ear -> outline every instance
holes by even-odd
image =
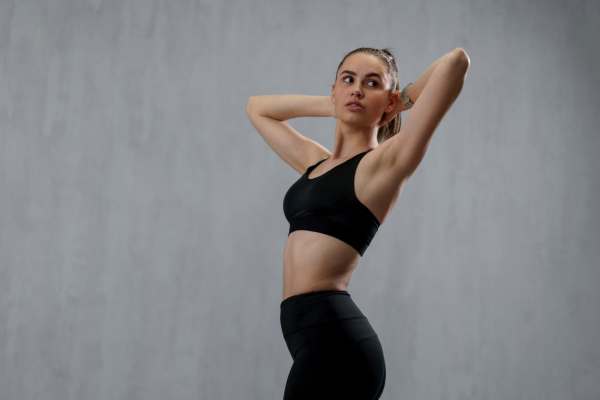
[[[335,104],[335,97],[334,93],[335,85],[332,85],[332,91],[331,98],[332,104]]]
[[[400,92],[396,91],[395,90],[392,94],[384,111],[388,113],[395,109],[398,101],[399,101],[399,98]]]

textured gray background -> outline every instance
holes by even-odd
[[[386,356],[387,380],[382,399],[445,400],[489,399],[590,400],[600,399],[600,199],[598,97],[600,86],[600,4],[597,0],[309,1],[134,1],[0,0],[0,400],[205,399],[209,400],[280,399],[292,361],[280,332],[279,309],[282,293],[282,257],[288,226],[282,211],[283,195],[299,175],[271,150],[244,115],[249,96],[267,94],[329,95],[338,64],[345,53],[360,46],[390,47],[398,59],[402,85],[416,79],[434,60],[457,47],[465,49],[472,61],[462,93],[441,124],[424,159],[355,272],[348,290],[379,334]],[[289,121],[299,132],[333,149],[334,118],[302,118]]]

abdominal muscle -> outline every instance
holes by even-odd
[[[284,250],[283,293],[282,301],[291,296],[314,291],[331,290],[346,290],[353,272],[361,258],[360,253],[348,244],[334,237],[311,231],[298,230],[289,234]]]

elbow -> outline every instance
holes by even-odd
[[[253,97],[250,97],[247,102],[246,107],[246,114],[248,114],[252,111],[253,103]]]
[[[464,65],[467,69],[469,67],[470,63],[470,59],[467,54],[465,50],[461,48],[456,48],[453,52],[457,61]]]
[[[458,48],[449,53],[448,63],[449,61],[449,68],[453,75],[461,79],[465,78],[468,70],[470,62],[469,58],[462,48]]]

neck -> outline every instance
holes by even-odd
[[[378,147],[377,136],[378,126],[366,126],[350,125],[338,119],[336,125],[334,144],[334,148],[332,154],[331,159],[342,159],[351,157],[371,149]]]

